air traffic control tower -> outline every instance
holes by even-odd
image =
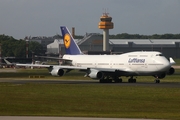
[[[98,27],[99,29],[103,29],[103,51],[107,51],[108,50],[109,52],[109,29],[113,29],[114,25],[112,21],[111,23],[112,19],[112,17],[108,16],[108,13],[103,13],[103,14],[100,18],[100,23],[99,21]]]

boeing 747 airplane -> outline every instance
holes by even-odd
[[[101,84],[102,83],[107,82],[111,82],[113,81],[118,83],[123,81],[121,77],[124,76],[129,77],[128,82],[132,82],[135,83],[136,81],[135,76],[151,76],[155,77],[155,81],[156,83],[160,83],[160,79],[164,78],[167,75],[172,75],[175,71],[173,67],[171,66],[176,63],[175,62],[172,58],[167,59],[163,56],[161,52],[153,51],[140,51],[124,53],[119,55],[84,55],[81,51],[79,47],[75,42],[67,27],[64,26],[60,27],[62,34],[62,35],[64,42],[66,53],[61,59],[70,64],[68,65],[38,65],[40,67],[45,67],[49,69],[52,76],[62,76],[71,71],[72,70],[77,69],[81,71],[85,72],[85,76],[90,78],[99,80]],[[17,64],[17,66],[24,66],[24,64]],[[29,65],[32,66],[32,64]]]

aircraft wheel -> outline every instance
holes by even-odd
[[[108,79],[107,78],[106,83],[112,83],[112,79]]]
[[[133,82],[133,79],[128,79],[128,82],[131,83]]]
[[[136,83],[136,79],[133,79],[132,82],[135,83]]]
[[[128,80],[129,83],[136,83],[136,79],[135,78],[134,80],[132,75]]]
[[[160,83],[160,81],[161,80],[157,79],[156,78],[155,83]]]
[[[119,79],[119,83],[122,83],[122,79]]]
[[[129,79],[128,82],[131,83],[136,83],[136,79]]]
[[[115,83],[122,83],[122,79],[115,79]]]
[[[100,79],[99,81],[100,83],[104,83],[106,81],[104,79]]]

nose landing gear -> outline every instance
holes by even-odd
[[[158,76],[155,76],[156,79],[155,80],[154,79],[155,83],[160,83],[160,80]]]
[[[155,83],[160,83],[160,81],[157,77],[155,80]]]

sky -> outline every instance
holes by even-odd
[[[112,21],[114,24],[114,28],[109,31],[110,34],[118,34],[122,33],[135,34],[145,35],[160,34],[172,33],[173,34],[180,34],[180,0],[0,0],[0,34],[12,36],[17,39],[22,39],[26,36],[53,36],[57,34],[61,34],[60,30],[60,26],[67,26],[71,30],[72,27],[75,27],[75,35],[84,35],[87,33],[102,33],[102,30],[98,29],[98,24],[103,13],[106,12],[112,17]]]

